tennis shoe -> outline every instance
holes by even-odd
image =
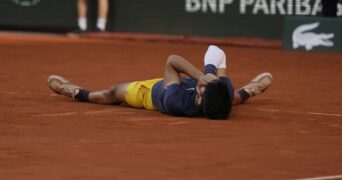
[[[255,77],[246,85],[239,89],[243,89],[250,95],[248,96],[253,97],[257,95],[261,94],[271,85],[273,78],[271,74],[267,72],[260,74]]]
[[[74,97],[78,94],[80,87],[63,78],[62,76],[54,75],[50,75],[48,79],[48,84],[49,88],[55,92],[55,93],[67,96],[67,97],[76,98]]]
[[[99,29],[101,28],[96,27],[94,27],[96,28],[92,31],[96,33],[102,33],[106,31],[104,30]]]

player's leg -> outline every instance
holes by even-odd
[[[77,4],[78,20],[78,25],[80,29],[80,30],[85,31],[86,31],[87,27],[87,0],[77,0]]]
[[[124,83],[113,85],[111,88],[107,89],[98,91],[90,91],[81,87],[76,85],[60,76],[54,75],[53,75],[49,77],[48,81],[48,85],[52,90],[58,94],[60,94],[80,101],[101,104],[118,104],[125,103],[125,93],[129,83]]]
[[[241,104],[248,100],[250,98],[261,94],[271,85],[273,78],[271,74],[267,72],[260,74],[255,77],[246,85],[235,91],[233,105],[236,105]]]
[[[113,104],[113,105],[117,104],[126,103],[125,100],[125,96],[126,90],[129,84],[130,83],[123,83],[119,84],[116,84],[111,87],[111,88],[103,90],[97,91],[93,91],[88,93],[89,102],[93,103],[102,104]]]
[[[101,18],[107,18],[107,16],[109,8],[109,4],[108,0],[98,0],[98,17]]]
[[[97,23],[96,27],[101,31],[105,31],[106,27],[107,17],[109,8],[109,4],[108,0],[98,0],[98,16]]]

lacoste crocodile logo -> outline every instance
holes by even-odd
[[[293,32],[292,37],[293,44],[292,44],[294,49],[296,49],[300,47],[300,46],[304,46],[307,51],[312,50],[314,47],[319,46],[332,47],[334,44],[330,39],[334,37],[334,33],[320,33],[308,32],[315,29],[319,26],[320,22],[316,22],[314,23],[306,24],[298,26]]]

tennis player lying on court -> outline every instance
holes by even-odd
[[[178,116],[189,116],[193,117],[204,116],[210,119],[227,119],[233,105],[241,104],[250,98],[263,92],[269,87],[272,81],[272,75],[269,73],[263,73],[257,76],[246,85],[235,91],[230,80],[226,75],[226,57],[224,52],[216,46],[209,46],[209,47],[204,57],[205,69],[204,73],[195,67],[182,57],[175,55],[168,56],[165,66],[164,77],[157,79],[117,84],[108,89],[97,91],[90,91],[84,88],[78,86],[60,76],[52,75],[48,78],[48,85],[54,92],[80,101],[101,104],[127,104],[130,106],[138,108],[144,108],[148,110],[158,110],[163,113]],[[181,77],[181,73],[185,74],[190,77]]]

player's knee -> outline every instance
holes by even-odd
[[[169,55],[167,59],[167,63],[169,63],[169,64],[173,62],[174,61],[176,60],[174,59],[178,59],[181,57],[177,55]]]
[[[109,99],[116,101],[117,99],[117,95],[118,87],[116,85],[112,85],[114,86],[111,86],[107,95]]]
[[[125,90],[124,92],[123,87],[122,85],[113,85],[109,90],[108,96],[113,104],[119,104],[123,102],[125,102],[125,92],[124,94]]]

